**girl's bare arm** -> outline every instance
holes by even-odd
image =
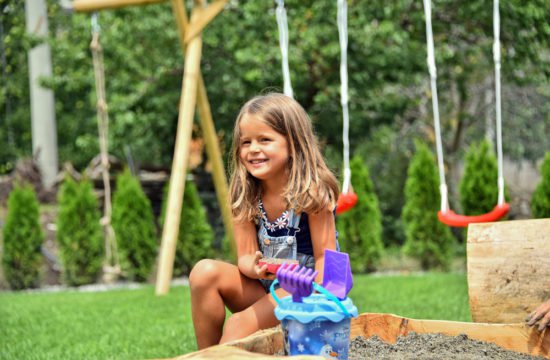
[[[260,268],[258,265],[258,260],[262,257],[262,253],[260,252],[258,247],[256,229],[252,221],[246,221],[242,222],[234,222],[234,230],[236,242],[238,262],[238,267],[241,273],[246,276],[253,279],[266,278],[267,264]]]
[[[309,225],[312,242],[315,261],[315,268],[319,273],[316,278],[316,283],[322,283],[324,266],[324,253],[325,249],[336,250],[335,221],[332,209],[327,209],[318,213],[312,214],[308,214],[309,220]]]

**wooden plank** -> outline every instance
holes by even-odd
[[[422,334],[427,333],[439,333],[450,336],[465,334],[472,339],[493,343],[505,349],[528,354],[544,356],[550,359],[550,331],[541,332],[522,323],[512,324],[500,324],[474,323],[434,320],[422,320],[410,319],[390,314],[382,314],[366,313],[351,321],[351,339],[361,335],[367,337],[376,335],[386,342],[394,344],[399,336],[405,336],[412,331]]]
[[[165,2],[167,0],[74,0],[72,4],[74,11],[79,12],[90,12],[109,9],[113,9],[131,6],[142,5],[156,4],[157,3]]]
[[[187,165],[189,154],[189,145],[191,138],[196,103],[198,79],[200,72],[200,62],[202,46],[202,40],[199,35],[190,42],[186,50],[185,62],[176,138],[170,182],[165,224],[163,230],[161,247],[159,257],[159,264],[156,285],[156,295],[163,295],[168,292],[170,282],[172,278],[176,244],[178,236],[185,184],[187,173]],[[195,16],[195,10],[191,17]]]
[[[523,324],[498,324],[476,323],[435,320],[420,320],[406,318],[391,314],[365,313],[351,320],[350,338],[363,336],[367,338],[375,335],[387,343],[395,343],[398,336],[405,336],[412,331],[420,334],[431,333],[439,333],[450,336],[465,334],[471,339],[493,343],[503,348],[518,352],[550,358],[550,331],[540,332]],[[262,359],[279,359],[280,357],[270,355],[282,353],[284,347],[281,326],[260,331],[243,339],[189,354],[175,359],[204,359],[225,358],[229,355],[229,359],[247,358]],[[228,347],[240,348],[238,352],[232,351]],[[318,357],[309,357],[306,359],[315,359]]]
[[[511,323],[522,322],[525,316],[550,297],[550,219],[537,219],[535,220],[521,220],[492,223],[472,224],[468,228],[467,259],[469,297],[472,319],[476,322],[499,323]]]
[[[286,356],[271,356],[263,354],[255,353],[243,350],[234,346],[220,345],[221,346],[216,346],[200,351],[175,358],[174,360],[179,360],[192,359],[199,360],[197,359],[206,360],[219,359],[230,360],[253,359],[285,360],[290,358]],[[326,358],[319,356],[293,356],[292,360],[323,360]]]

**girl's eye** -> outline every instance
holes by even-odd
[[[268,138],[263,138],[262,137],[261,142],[268,142],[271,140]]]
[[[242,141],[241,140],[241,145],[246,145],[250,144],[250,141],[246,140]]]

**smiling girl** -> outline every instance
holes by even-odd
[[[298,260],[301,265],[316,269],[319,273],[316,282],[322,282],[324,250],[337,248],[334,211],[338,196],[338,182],[326,165],[321,153],[308,116],[302,107],[293,99],[284,95],[274,93],[253,98],[244,105],[237,118],[234,129],[232,150],[231,205],[235,228],[238,262],[237,266],[222,261],[206,259],[196,264],[189,277],[191,294],[193,320],[198,349],[242,338],[259,330],[275,326],[279,323],[273,312],[276,305],[268,290],[275,275],[267,272],[267,265],[259,266],[259,258],[266,257]],[[277,295],[282,296],[288,295],[283,289],[277,289]],[[232,313],[226,321],[226,306]]]

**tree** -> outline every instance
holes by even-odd
[[[142,190],[139,180],[132,175],[129,170],[125,171],[117,176],[116,185],[113,201],[112,225],[115,232],[122,269],[126,272],[129,278],[139,281],[145,281],[151,273],[157,253],[158,246],[154,218],[150,202]]]
[[[463,212],[467,215],[480,215],[491,211],[497,203],[498,197],[498,188],[497,184],[498,174],[497,160],[492,150],[491,145],[487,140],[477,143],[473,143],[468,150],[466,156],[463,175],[459,185],[460,191],[460,200]]]
[[[60,189],[58,196],[59,212],[57,222],[58,227],[57,236],[61,260],[63,265],[63,274],[64,280],[68,285],[77,286],[95,282],[100,274],[103,260],[104,251],[102,231],[100,223],[100,214],[98,208],[98,202],[94,193],[92,183],[87,180],[77,182],[67,175]]]
[[[408,171],[408,176],[405,187],[405,204],[402,214],[406,237],[406,241],[404,245],[404,252],[419,259],[423,269],[429,269],[435,267],[440,267],[447,270],[450,264],[454,239],[448,227],[439,222],[437,216],[440,203],[440,197],[438,189],[438,177],[436,165],[433,155],[424,143],[416,142],[416,152],[411,161]]]
[[[541,180],[534,192],[532,196],[531,202],[531,206],[532,216],[535,218],[550,218],[550,152],[547,152],[544,159],[541,170]]]
[[[188,274],[197,261],[202,259],[212,257],[214,253],[212,247],[214,239],[214,233],[212,228],[207,219],[206,212],[198,193],[196,186],[192,180],[187,180],[185,187],[184,196],[177,242],[174,263],[174,276],[178,276],[184,274]],[[161,223],[164,223],[168,191],[169,186],[167,185],[164,191],[163,209],[161,216]]]
[[[3,237],[4,241],[2,262],[5,276],[12,289],[18,290],[38,286],[40,279],[40,268],[42,264],[42,257],[40,249],[44,236],[40,224],[39,204],[35,193],[33,189],[30,185],[16,185],[9,195],[8,204],[8,212],[5,226],[3,230]]]
[[[349,253],[352,270],[357,273],[371,272],[375,270],[378,261],[381,257],[383,252],[381,216],[377,196],[370,178],[369,171],[362,158],[356,156],[350,161],[350,166],[352,173],[352,179],[353,189],[358,196],[358,201],[354,208],[338,216],[337,225],[341,249]]]

